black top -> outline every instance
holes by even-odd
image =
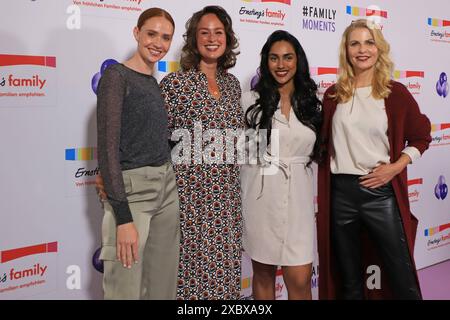
[[[98,143],[98,156],[99,168],[102,175],[108,200],[114,211],[117,225],[133,221],[126,195],[122,174],[122,170],[132,169],[147,166],[161,166],[170,159],[170,151],[168,143],[168,121],[163,99],[156,79],[150,75],[140,73],[128,68],[122,64],[116,64],[107,68],[104,72],[99,83],[97,94],[97,121]]]

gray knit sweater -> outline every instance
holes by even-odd
[[[132,169],[147,166],[161,166],[170,159],[170,151],[168,143],[168,121],[163,99],[156,79],[150,75],[143,74],[130,69],[122,64],[115,64],[105,69],[99,84],[97,94],[97,122],[98,144],[98,156],[99,168],[104,181],[105,190],[109,201],[114,211],[117,225],[133,221],[126,195],[122,174],[122,170]]]

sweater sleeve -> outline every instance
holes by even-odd
[[[416,148],[411,146],[407,146],[402,150],[402,154],[403,153],[409,156],[411,160],[411,163],[413,163],[421,157],[421,155],[420,151]]]
[[[117,225],[128,223],[133,221],[132,216],[127,199],[120,162],[120,152],[119,154],[123,102],[126,92],[126,84],[125,80],[121,75],[118,70],[111,68],[106,69],[100,81],[97,94],[97,122],[98,156],[99,168],[104,181],[104,185],[108,200],[113,209]]]
[[[422,114],[416,101],[408,90],[403,86],[401,86],[402,95],[402,99],[407,107],[405,133],[405,138],[408,147],[414,147],[422,154],[427,150],[432,140],[430,133],[431,133],[431,125],[429,120],[426,115]]]
[[[330,146],[329,139],[331,139],[330,134],[331,131],[332,111],[336,104],[332,97],[336,93],[335,84],[327,89],[323,96],[322,109],[322,125],[320,133],[320,149],[321,155],[324,159],[331,154],[333,154],[333,150],[330,150]],[[321,164],[325,164],[325,161],[322,161]]]

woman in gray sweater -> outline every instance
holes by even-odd
[[[170,151],[167,135],[167,116],[158,83],[152,75],[154,64],[165,56],[170,47],[175,25],[169,13],[160,8],[151,8],[142,13],[134,30],[134,36],[137,42],[137,50],[131,58],[123,63],[110,66],[104,72],[98,87],[97,115],[98,135],[98,151],[99,167],[103,178],[107,200],[104,204],[104,216],[102,228],[102,248],[100,257],[104,262],[104,274],[103,285],[105,299],[175,299],[179,250],[179,205],[175,177],[170,160]]]

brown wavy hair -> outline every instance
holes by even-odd
[[[200,54],[197,47],[197,29],[200,19],[207,14],[215,14],[224,26],[226,37],[226,48],[224,53],[218,60],[218,67],[224,70],[228,69],[234,66],[236,62],[236,57],[239,53],[236,49],[238,48],[239,44],[232,27],[232,20],[228,13],[220,6],[205,6],[202,10],[195,12],[191,18],[186,23],[186,32],[183,36],[185,41],[182,51],[180,62],[182,69],[186,70],[194,68],[198,68],[201,58]]]
[[[332,97],[340,103],[345,103],[350,99],[353,93],[355,82],[355,76],[352,65],[349,62],[347,51],[348,40],[350,33],[356,29],[363,28],[368,29],[374,40],[378,51],[378,58],[375,66],[374,75],[372,81],[372,94],[374,98],[379,99],[386,98],[391,92],[391,81],[394,65],[389,55],[390,51],[390,45],[385,39],[379,27],[365,19],[360,19],[352,22],[345,30],[341,38],[339,57],[339,77],[336,84],[336,93]]]

